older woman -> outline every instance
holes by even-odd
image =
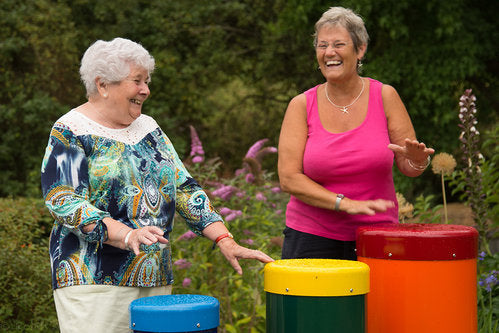
[[[171,249],[168,240],[175,211],[181,215],[193,231],[214,241],[237,272],[243,273],[237,259],[250,258],[270,263],[271,258],[261,252],[239,246],[225,227],[221,217],[213,208],[207,196],[182,164],[169,139],[152,118],[142,114],[142,107],[150,93],[148,85],[156,62],[141,45],[126,39],[117,38],[109,42],[96,41],[85,53],[82,59],[80,73],[87,91],[88,102],[73,109],[59,119],[53,126],[43,161],[41,179],[46,205],[55,219],[50,241],[50,250],[54,296],[61,332],[128,332],[128,306],[133,299],[146,296],[171,293],[172,275]]]
[[[410,177],[419,176],[428,165],[430,156],[435,151],[417,140],[410,118],[399,96],[394,88],[373,79],[359,76],[358,71],[367,49],[368,35],[362,19],[349,9],[334,6],[324,13],[315,26],[314,44],[319,68],[325,78],[324,82],[293,98],[289,104],[283,122],[280,135],[278,169],[281,187],[292,196],[287,206],[285,235],[282,253],[282,258],[324,258],[355,259],[355,231],[358,226],[398,222],[398,212],[392,173],[393,159],[401,172]]]

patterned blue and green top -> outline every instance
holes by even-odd
[[[140,255],[105,244],[107,237],[107,229],[102,219],[109,216],[133,228],[148,226],[159,226],[168,238],[173,226],[173,218],[176,211],[183,217],[192,231],[200,235],[206,226],[222,219],[212,206],[206,194],[184,167],[168,138],[151,117],[142,115],[125,129],[109,129],[93,121],[77,111],[72,110],[57,121],[52,128],[41,169],[41,182],[45,203],[55,220],[50,239],[50,251],[53,289],[76,285],[89,285],[93,284],[144,287],[164,286],[173,282],[170,244],[142,245]],[[81,228],[92,223],[97,223],[92,232],[87,233]]]

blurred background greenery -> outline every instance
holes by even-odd
[[[312,41],[313,25],[329,6],[350,7],[363,17],[371,38],[361,74],[395,86],[405,103],[420,139],[440,152],[448,152],[457,158],[458,169],[450,179],[447,201],[470,202],[467,175],[462,170],[468,166],[459,138],[459,97],[470,87],[477,98],[477,116],[481,142],[474,152],[483,154],[484,161],[476,171],[481,177],[480,191],[475,196],[488,211],[488,217],[482,223],[482,245],[496,236],[499,212],[498,206],[499,162],[498,96],[499,71],[497,59],[499,37],[497,4],[486,0],[350,0],[336,1],[314,0],[123,0],[108,1],[88,0],[2,0],[0,8],[0,197],[0,291],[0,331],[25,332],[54,332],[57,326],[51,291],[47,243],[52,222],[40,193],[40,167],[51,126],[61,115],[85,101],[85,92],[78,75],[81,55],[97,39],[129,38],[142,44],[156,59],[157,68],[152,78],[151,97],[144,106],[144,112],[154,117],[169,136],[191,172],[209,192],[222,183],[244,189],[249,196],[244,201],[235,196],[228,200],[214,198],[214,206],[240,211],[241,215],[231,221],[226,217],[230,229],[244,245],[263,250],[278,259],[280,255],[280,233],[283,227],[287,194],[272,192],[277,185],[276,154],[270,154],[262,162],[264,183],[247,183],[243,177],[234,175],[249,147],[258,140],[268,137],[270,146],[277,146],[281,122],[288,102],[295,95],[324,81],[317,67]],[[194,242],[181,240],[174,243],[174,259],[189,259],[193,266],[187,270],[176,267],[175,293],[202,293],[216,296],[221,302],[222,332],[263,332],[265,323],[265,296],[262,289],[262,264],[250,262],[244,263],[245,276],[238,277],[220,255],[208,251],[212,244],[205,239]],[[441,223],[441,184],[435,174],[428,171],[414,180],[395,173],[397,191],[407,198],[410,216],[401,222]],[[494,332],[499,324],[499,285],[497,281],[499,253],[481,252],[479,259],[479,332]],[[197,130],[209,160],[202,165],[192,165],[187,158],[190,149],[190,124]],[[179,222],[171,238],[178,241],[188,229]]]
[[[363,17],[371,38],[362,75],[377,79],[396,88],[408,108],[420,140],[440,151],[458,154],[458,98],[466,88],[471,88],[478,99],[481,131],[497,126],[498,84],[497,46],[499,33],[496,9],[486,0],[376,0],[325,1],[321,0],[169,0],[124,0],[108,1],[86,0],[3,0],[0,9],[0,159],[0,196],[39,196],[39,168],[51,126],[59,116],[85,101],[85,93],[78,74],[80,58],[87,47],[98,39],[108,40],[120,36],[139,42],[155,57],[157,64],[151,86],[151,97],[145,105],[144,112],[153,116],[171,138],[180,156],[187,156],[189,149],[189,125],[195,126],[209,156],[219,156],[223,162],[221,173],[229,173],[240,165],[240,157],[254,141],[266,137],[276,146],[282,118],[291,97],[324,80],[317,68],[311,36],[315,22],[329,6],[351,7]],[[428,174],[416,180],[405,178],[396,173],[396,188],[412,200],[417,194],[439,192],[439,184]],[[276,170],[276,158],[265,161],[267,169]]]

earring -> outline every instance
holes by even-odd
[[[360,70],[363,65],[362,61],[359,59],[358,60],[357,65],[357,69],[359,69]]]
[[[104,98],[107,98],[108,96],[107,92],[106,94],[105,92],[103,95]]]

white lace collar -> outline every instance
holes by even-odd
[[[83,114],[73,109],[58,119],[57,123],[61,123],[66,126],[76,135],[95,135],[122,142],[126,144],[134,145],[141,141],[147,134],[159,127],[155,120],[151,117],[143,114],[141,115],[127,127],[122,129],[114,129],[106,127],[92,120]]]

